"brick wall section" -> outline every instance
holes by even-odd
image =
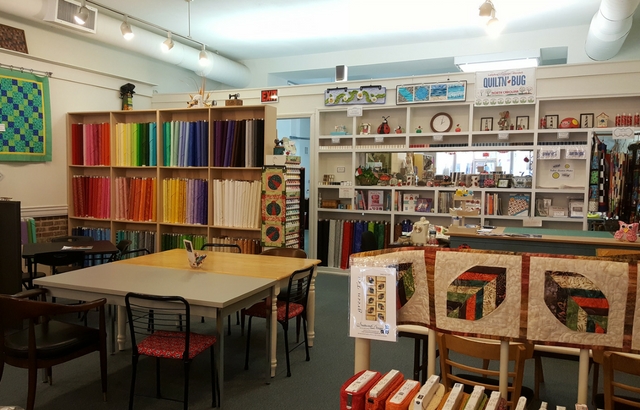
[[[36,236],[37,242],[49,242],[52,237],[63,236],[68,235],[68,221],[67,216],[56,216],[52,217],[39,217],[35,218],[36,232]]]

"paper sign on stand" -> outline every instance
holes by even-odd
[[[350,272],[349,335],[353,337],[389,341],[396,341],[397,328],[396,323],[396,268],[370,267],[352,267]]]

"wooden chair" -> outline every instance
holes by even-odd
[[[107,381],[107,355],[104,305],[107,299],[101,299],[79,305],[64,305],[27,299],[45,296],[47,292],[43,287],[12,295],[0,295],[0,377],[1,381],[4,363],[13,366],[28,369],[28,394],[26,410],[34,409],[37,381],[37,370],[43,368],[47,370],[49,384],[52,384],[52,366],[69,361],[95,351],[99,352],[100,370],[104,400],[106,401]],[[53,320],[52,317],[72,313],[83,313],[95,309],[99,309],[99,329]],[[22,324],[24,320],[28,320],[28,328],[15,331],[16,324]]]
[[[597,393],[598,383],[594,377],[593,392],[593,400],[596,407],[607,410],[613,410],[640,409],[640,355],[598,350],[592,350],[593,361],[597,364],[602,365],[604,376],[604,393]],[[597,371],[597,365],[594,370]]]
[[[304,343],[306,351],[306,361],[310,361],[307,331],[306,326],[306,311],[308,298],[314,267],[297,271],[290,276],[286,294],[287,296],[286,300],[277,300],[277,321],[283,326],[284,334],[287,370],[287,377],[291,376],[290,367],[288,329],[289,320],[295,317],[302,317],[302,322],[304,335]],[[248,369],[251,327],[251,322],[253,317],[267,318],[267,311],[270,307],[265,301],[261,301],[246,309],[245,313],[249,318],[247,330],[245,369]]]
[[[499,370],[484,369],[482,361],[487,360],[500,361],[501,342],[495,340],[461,337],[437,332],[437,339],[439,347],[441,376],[445,388],[449,391],[455,383],[463,383],[465,387],[465,392],[470,393],[475,385],[483,385],[485,389],[495,391],[499,390],[498,382]],[[526,360],[532,357],[533,351],[533,345],[528,343],[510,343],[509,348],[509,354],[510,368],[508,374],[508,404],[512,410],[521,395],[527,397],[528,403],[533,397],[533,390],[522,386],[524,368]],[[460,355],[470,356],[477,359],[477,365],[469,364],[468,357],[458,362],[449,355],[453,351]]]
[[[175,359],[183,361],[184,375],[184,390],[183,403],[184,409],[188,410],[189,371],[192,360],[198,355],[206,350],[210,350],[211,381],[212,393],[212,407],[219,407],[219,387],[216,372],[214,349],[216,337],[212,335],[205,335],[191,332],[189,319],[190,313],[190,305],[184,298],[177,296],[160,296],[132,293],[128,293],[125,297],[125,301],[132,344],[132,375],[130,391],[129,410],[133,409],[136,375],[139,356],[144,355],[156,358],[156,397],[162,398],[160,388],[160,359]],[[149,321],[153,322],[150,330]],[[188,318],[183,322],[182,317]]]

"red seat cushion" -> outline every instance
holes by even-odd
[[[286,301],[277,301],[277,320],[281,322],[286,319],[290,319],[299,315],[304,311],[304,306],[300,304],[296,303],[290,303],[289,310],[289,314],[287,318],[285,318],[286,308]],[[266,311],[267,307],[265,302],[258,302],[246,310],[245,314],[258,317],[266,318]]]
[[[185,332],[161,331],[157,331],[138,343],[138,350],[139,354],[155,357],[177,359],[181,359],[185,349]],[[215,336],[205,335],[190,332],[189,355],[190,360],[205,350],[211,347],[216,341]]]

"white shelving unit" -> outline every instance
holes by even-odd
[[[319,109],[317,113],[315,151],[318,155],[311,180],[312,192],[317,192],[323,200],[338,200],[342,209],[327,209],[319,206],[311,208],[312,236],[316,220],[333,219],[383,221],[394,225],[408,219],[414,222],[424,215],[432,223],[449,226],[451,222],[450,210],[443,208],[443,198],[454,194],[456,186],[358,186],[354,172],[357,167],[366,165],[366,154],[383,152],[396,153],[411,153],[517,151],[531,151],[532,170],[531,187],[489,188],[469,188],[481,203],[479,216],[466,218],[467,223],[502,226],[540,226],[545,228],[586,230],[589,224],[586,217],[589,192],[590,151],[593,132],[604,133],[613,130],[601,128],[537,129],[540,119],[548,115],[558,115],[558,122],[568,117],[579,119],[581,114],[590,113],[596,117],[602,112],[608,113],[610,126],[616,114],[640,111],[640,96],[614,97],[609,98],[541,99],[530,105],[474,107],[472,101],[461,103],[436,103],[393,106],[364,106],[362,117],[347,117],[346,107]],[[552,199],[552,206],[568,207],[570,199],[584,201],[584,217],[536,217],[535,205],[538,198]],[[357,210],[355,200],[344,193],[362,190],[365,197],[368,190],[382,190],[392,199],[391,205],[383,211]],[[406,212],[394,207],[393,199],[405,193],[411,193],[431,199],[433,212]],[[506,210],[509,197],[514,194],[529,194],[530,206],[528,216],[508,216]],[[501,111],[510,111],[511,122],[515,125],[517,117],[528,117],[529,129],[498,131],[497,124]],[[430,119],[439,112],[446,112],[452,117],[453,126],[450,132],[437,134],[430,130]],[[376,130],[383,117],[387,117],[392,134],[359,135],[360,124],[370,123],[372,132]],[[487,197],[494,194],[499,199],[505,215],[487,214]],[[541,151],[557,151],[560,159],[538,159]],[[584,156],[576,159],[564,158],[568,150],[584,151]],[[493,118],[493,130],[481,130],[483,118]],[[330,135],[336,126],[346,125],[348,135]],[[567,168],[560,178],[555,175],[551,168],[559,165]],[[323,183],[323,175],[334,175],[333,184]],[[404,132],[398,134],[392,133],[399,124]],[[420,125],[421,133],[415,132]]]

